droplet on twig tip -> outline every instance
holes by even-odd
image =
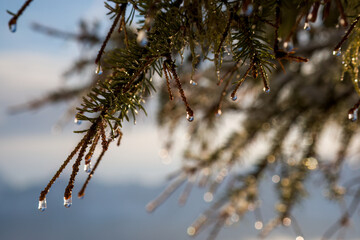
[[[66,198],[65,196],[64,199],[64,205],[66,208],[70,208],[72,204],[72,197],[70,194],[70,197]]]
[[[103,72],[102,68],[100,64],[98,64],[96,68],[95,72],[97,75],[101,75]]]
[[[91,164],[90,162],[86,163],[84,166],[84,170],[86,173],[90,173],[92,171]]]
[[[191,122],[194,120],[194,116],[193,113],[188,111],[187,114],[187,119],[190,123]]]
[[[16,22],[14,23],[9,23],[9,29],[12,33],[16,32],[17,26]]]
[[[340,56],[341,54],[341,48],[337,49],[336,48],[333,52],[333,55],[336,56]]]
[[[39,201],[38,208],[41,212],[45,211],[47,207],[46,198],[44,198],[44,199]]]

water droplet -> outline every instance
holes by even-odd
[[[252,14],[253,10],[253,5],[251,4],[249,4],[245,13],[245,15],[249,16],[250,15]]]
[[[222,112],[221,109],[218,109],[216,113],[217,118],[218,117],[221,116]]]
[[[237,95],[235,94],[231,96],[231,99],[234,101],[238,100],[237,99]]]
[[[103,72],[102,68],[100,64],[98,64],[96,68],[95,72],[97,75],[101,75]]]
[[[263,88],[263,91],[266,93],[270,93],[270,88],[266,86],[266,87]]]
[[[341,54],[341,48],[334,50],[333,53],[334,56],[340,56]]]
[[[295,240],[303,240],[305,239],[301,236],[297,236]]]
[[[310,24],[307,22],[305,22],[304,26],[304,30],[309,31],[311,30]]]
[[[191,78],[190,83],[191,85],[196,86],[198,83],[192,79]]]
[[[195,227],[191,226],[187,228],[187,234],[191,236],[194,236],[196,232],[196,231]]]
[[[80,120],[76,117],[74,119],[74,123],[78,125],[81,125],[82,121]]]
[[[354,109],[356,110],[350,110],[348,114],[348,119],[354,122],[355,121],[357,121],[358,109]]]
[[[291,51],[294,47],[292,41],[285,41],[283,44],[284,49],[287,51]]]
[[[91,164],[90,162],[86,163],[84,166],[84,170],[86,173],[90,173],[92,171]]]
[[[189,112],[187,112],[187,119],[190,123],[191,122],[194,120],[194,116],[193,113]]]
[[[16,33],[17,25],[16,23],[12,23],[10,24],[9,25],[9,30],[14,33],[15,31]]]
[[[284,226],[290,226],[292,221],[289,217],[284,217],[286,218],[283,218],[282,222]]]
[[[254,225],[255,229],[260,230],[263,228],[263,223],[260,221],[256,221]]]
[[[281,176],[276,175],[272,176],[272,182],[277,183],[281,182],[280,181],[280,177]]]
[[[217,70],[216,73],[218,80],[220,80],[220,70]]]
[[[39,201],[38,208],[41,212],[45,211],[47,207],[46,198],[44,199]]]
[[[205,202],[211,202],[213,199],[213,194],[211,192],[207,192],[203,195],[205,196],[203,197]]]
[[[64,205],[66,208],[70,208],[72,204],[72,197],[71,194],[69,198],[65,198],[64,196]]]

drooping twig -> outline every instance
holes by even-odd
[[[347,40],[350,34],[353,30],[358,22],[360,18],[360,13],[353,22],[339,43],[335,46],[334,51],[338,51],[346,40]]]
[[[122,4],[120,8],[120,13],[117,14],[111,27],[100,49],[95,60],[95,64],[98,64],[101,58],[107,44],[110,39],[113,32],[122,14],[124,14],[123,11],[125,5],[126,7],[126,4]]]
[[[193,119],[193,111],[190,107],[188,103],[183,89],[179,78],[176,71],[175,66],[175,65],[172,60],[170,56],[167,56],[166,64],[170,65],[169,66],[169,69],[173,76],[176,82],[179,92],[184,103],[186,108],[186,113],[187,111],[188,116],[190,116],[188,119],[190,121],[192,121],[191,118]]]
[[[70,177],[69,181],[64,193],[64,199],[68,199],[71,197],[73,188],[74,188],[74,184],[77,173],[78,173],[80,164],[87,147],[90,141],[94,136],[96,133],[96,132],[98,125],[99,122],[98,121],[94,123],[93,124],[88,131],[88,134],[87,134],[83,144],[80,149],[78,157],[73,165],[73,170]]]
[[[340,13],[340,24],[344,27],[346,27],[348,24],[346,19],[346,15],[343,8],[342,4],[340,0],[335,0],[336,3],[339,11]]]
[[[27,0],[23,5],[18,11],[16,14],[13,14],[12,13],[8,11],[8,13],[9,13],[14,16],[9,20],[8,25],[9,25],[9,29],[13,32],[17,31],[16,30],[16,27],[14,29],[13,26],[16,26],[17,21],[17,20],[22,14],[25,10],[30,4],[33,0]]]
[[[172,100],[175,98],[173,97],[170,85],[169,76],[171,74],[168,74],[168,70],[166,65],[164,61],[163,65],[163,69],[166,80],[168,92],[169,94],[169,99]]]
[[[81,198],[84,196],[86,188],[94,173],[98,166],[104,155],[107,150],[107,148],[104,148],[103,148],[101,153],[98,158],[93,168],[89,174],[81,189],[78,193],[78,197]],[[110,143],[110,141],[107,142],[107,147]]]
[[[245,80],[246,78],[249,74],[253,67],[253,63],[252,62],[242,78],[241,79],[237,84],[235,88],[231,94],[231,98],[234,99],[236,97],[236,93],[238,89],[242,84]]]
[[[70,161],[79,150],[81,146],[83,146],[87,138],[89,133],[87,133],[81,140],[78,144],[74,149],[63,163],[55,174],[44,189],[41,193],[39,199],[41,201],[45,199],[46,195],[49,191],[51,187]]]
[[[152,212],[162,203],[177,189],[178,189],[185,180],[186,178],[186,174],[180,174],[161,194],[154,200],[147,204],[146,209],[148,212]]]
[[[328,239],[340,229],[345,226],[348,222],[349,220],[356,211],[356,210],[360,203],[360,188],[356,193],[353,199],[348,208],[339,219],[339,220],[334,224],[327,230],[322,238],[322,240],[326,240]]]
[[[97,133],[94,138],[93,142],[86,156],[85,157],[85,164],[88,164],[89,163],[91,159],[95,149],[99,140],[100,136],[98,133]]]

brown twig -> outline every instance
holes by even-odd
[[[101,153],[98,158],[94,166],[94,167],[89,174],[81,189],[78,193],[78,197],[81,198],[84,196],[86,188],[94,173],[98,166],[104,155],[107,150],[108,146],[110,143],[110,141],[108,141],[107,144],[107,148],[103,148]]]
[[[107,44],[110,39],[113,32],[116,26],[119,21],[120,17],[124,14],[123,11],[123,10],[126,6],[126,4],[122,4],[120,8],[120,13],[117,13],[117,14],[111,27],[100,49],[95,60],[95,64],[97,64],[99,63],[104,51]]]
[[[193,111],[190,107],[188,103],[183,89],[179,78],[176,71],[175,66],[175,65],[172,60],[170,56],[167,56],[167,59],[165,64],[169,64],[169,69],[173,76],[175,80],[180,94],[186,108],[186,111],[190,119],[192,117],[193,119]],[[190,121],[193,121],[191,120],[187,119]]]
[[[70,161],[78,151],[79,150],[81,146],[83,146],[87,138],[89,133],[87,133],[80,141],[78,144],[63,163],[57,171],[44,189],[40,194],[39,200],[41,201],[45,199],[46,195],[49,191],[51,187]]]
[[[341,16],[340,23],[343,27],[346,27],[348,24],[346,19],[346,15],[343,8],[342,4],[340,0],[335,0],[336,3]]]
[[[93,142],[86,156],[85,157],[85,164],[86,164],[90,163],[91,159],[92,156],[99,140],[100,136],[97,132],[94,138]]]
[[[350,34],[353,30],[358,22],[360,18],[360,13],[353,22],[341,40],[336,46],[334,49],[334,51],[338,51],[346,40],[347,40]]]
[[[168,92],[169,94],[169,99],[172,100],[175,98],[173,97],[170,85],[169,77],[170,73],[169,75],[168,72],[170,70],[168,70],[166,65],[164,61],[163,65],[163,69],[166,80]]]
[[[73,170],[70,177],[69,181],[64,193],[64,199],[68,199],[71,197],[73,188],[74,188],[74,184],[77,173],[78,173],[80,164],[87,147],[91,139],[93,138],[96,133],[97,128],[99,123],[99,119],[98,121],[94,123],[93,124],[88,131],[88,134],[87,134],[83,144],[80,149],[78,157],[73,165]],[[98,118],[101,119],[100,117]]]
[[[236,95],[236,93],[238,89],[242,84],[245,80],[247,76],[248,76],[250,72],[253,67],[254,64],[252,62],[242,78],[241,79],[238,83],[235,88],[231,94],[231,98],[234,99]]]
[[[9,29],[13,32],[17,31],[16,30],[16,27],[14,30],[13,27],[15,24],[16,26],[17,20],[21,15],[22,15],[25,10],[30,4],[33,0],[27,0],[18,11],[9,21],[8,23],[9,27]]]

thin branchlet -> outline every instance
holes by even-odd
[[[169,95],[169,99],[171,100],[175,99],[174,98],[172,94],[170,83],[169,75],[171,75],[167,72],[170,70],[168,70],[166,65],[164,61],[163,66],[163,70],[166,80],[167,88]]]
[[[87,132],[78,144],[74,149],[63,163],[55,174],[44,189],[41,193],[39,199],[41,201],[45,199],[46,195],[49,191],[51,187],[70,161],[79,150],[84,144],[88,137],[89,132],[88,134]]]
[[[88,184],[101,161],[104,155],[107,150],[110,143],[110,141],[107,142],[107,147],[102,149],[102,151],[97,159],[95,164],[93,168],[89,174],[81,189],[78,193],[78,197],[81,198],[85,195],[85,191]]]
[[[97,132],[94,138],[90,148],[86,156],[85,157],[85,164],[88,164],[90,161],[96,147],[99,140],[100,136]]]
[[[360,13],[353,22],[339,43],[335,46],[334,51],[338,51],[346,40],[348,39],[351,33],[354,29],[358,22],[360,18]]]
[[[102,56],[104,52],[106,46],[111,37],[112,34],[115,28],[118,23],[121,16],[125,14],[122,10],[126,8],[126,4],[123,4],[120,8],[120,12],[116,14],[116,16],[110,29],[109,30],[107,35],[99,51],[95,60],[95,64],[97,64],[99,63]]]
[[[185,105],[187,113],[192,116],[193,116],[193,111],[190,107],[187,101],[184,91],[182,87],[181,82],[177,74],[175,67],[175,65],[172,60],[170,56],[167,56],[167,59],[165,64],[167,64],[169,65],[169,69],[173,76],[177,85],[180,95]]]
[[[69,181],[64,193],[64,199],[68,199],[71,197],[73,188],[74,188],[74,184],[77,173],[78,173],[80,164],[87,147],[89,143],[96,133],[99,121],[98,123],[98,121],[92,125],[88,131],[88,135],[87,133],[85,140],[84,138],[84,142],[79,151],[79,154],[72,168],[73,168],[72,172],[70,176]]]
[[[27,0],[18,11],[9,21],[8,23],[10,30],[12,30],[12,26],[17,24],[17,21],[18,19],[23,13],[33,0]]]

